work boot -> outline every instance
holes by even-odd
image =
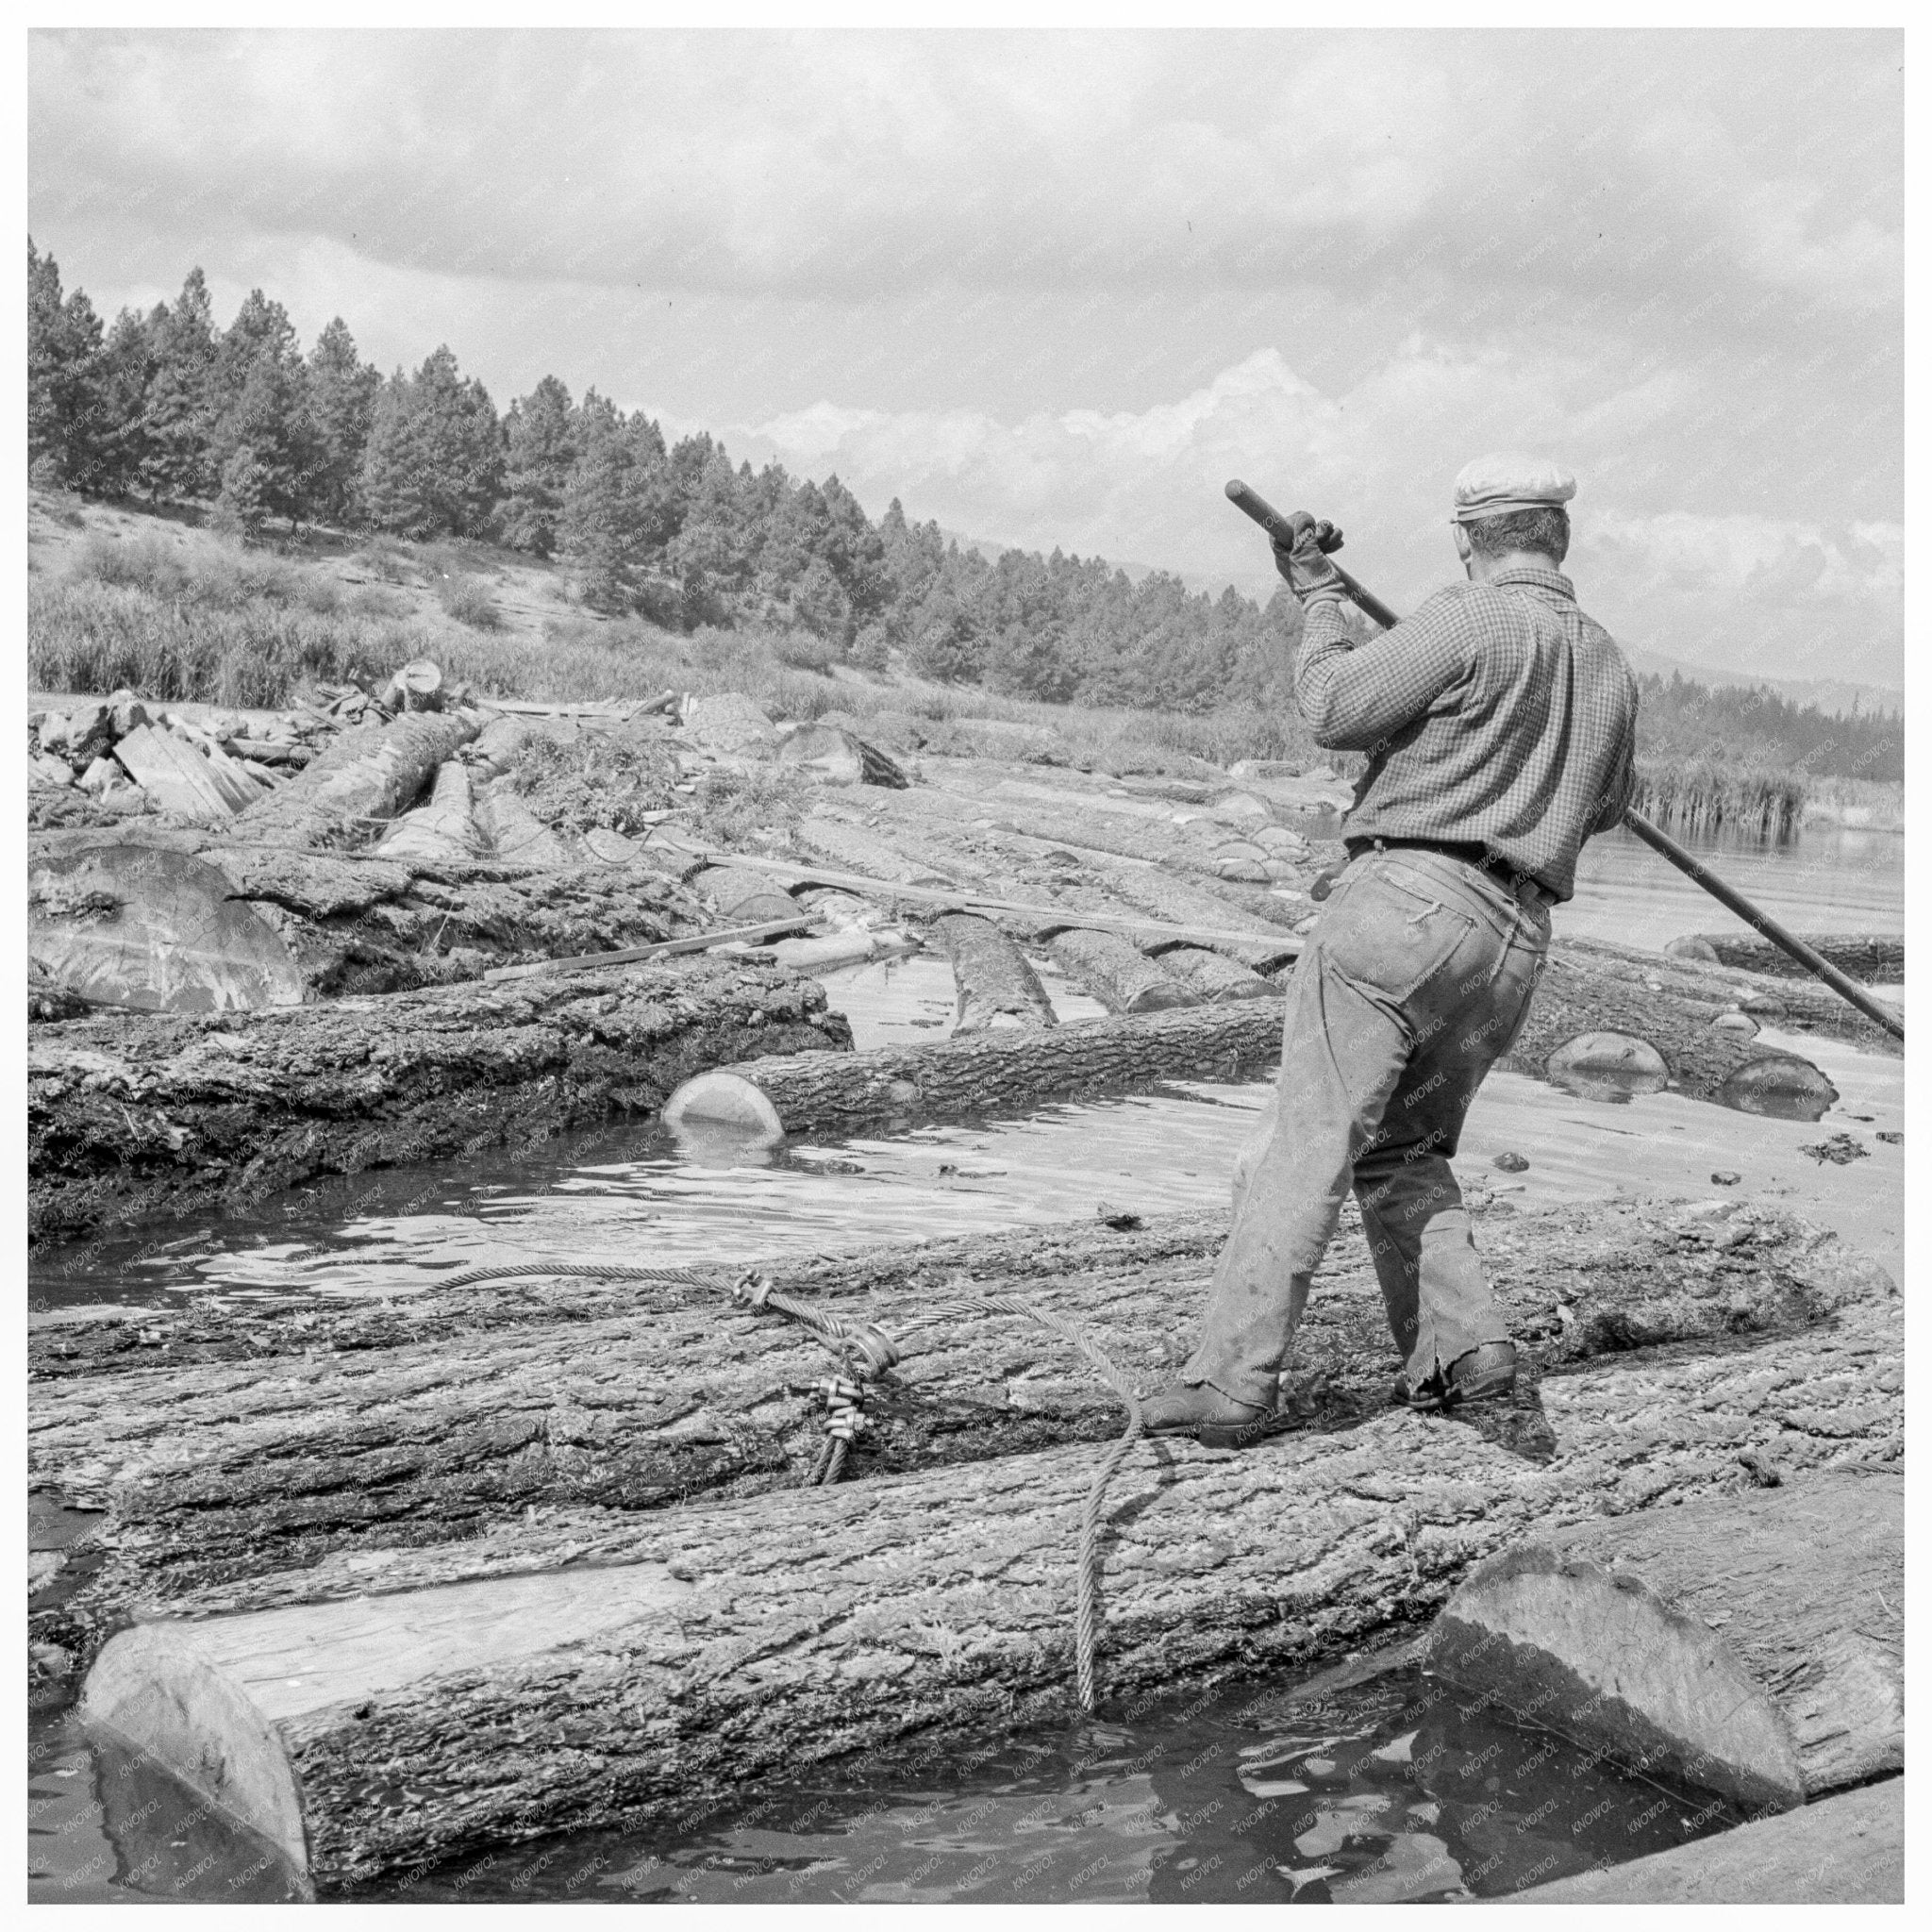
[[[1439,1368],[1413,1384],[1407,1374],[1396,1376],[1392,1401],[1422,1412],[1445,1411],[1472,1403],[1512,1394],[1517,1379],[1517,1353],[1512,1341],[1484,1343],[1456,1358],[1446,1369]]]
[[[1144,1434],[1151,1436],[1191,1436],[1207,1446],[1218,1448],[1241,1448],[1293,1421],[1270,1408],[1235,1400],[1209,1384],[1174,1384],[1141,1402]]]

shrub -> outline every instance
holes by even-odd
[[[492,594],[486,585],[470,575],[451,575],[442,579],[438,588],[438,599],[443,609],[452,619],[474,629],[495,632],[504,628],[503,618]]]
[[[538,735],[524,745],[508,777],[512,790],[529,799],[538,815],[556,827],[579,833],[601,826],[629,835],[647,828],[646,815],[672,805],[680,768],[675,752],[655,733],[630,733],[569,741]]]
[[[317,573],[306,575],[299,591],[299,601],[306,609],[320,615],[334,614],[341,608],[343,601],[340,585],[331,577]]]
[[[366,585],[356,588],[347,601],[349,610],[373,618],[395,618],[405,616],[411,608],[409,601],[393,591],[379,585]]]
[[[803,812],[808,782],[795,768],[778,765],[751,767],[742,771],[722,767],[705,773],[692,801],[699,830],[717,844],[733,848],[750,843],[756,832],[789,833]]]
[[[137,589],[158,596],[179,596],[190,575],[180,547],[151,534],[123,542],[98,530],[89,535],[74,555],[67,573],[75,581],[92,581],[112,586]]]
[[[835,644],[824,638],[808,632],[789,631],[778,636],[773,646],[774,654],[780,664],[792,669],[826,673],[839,658],[840,654]]]

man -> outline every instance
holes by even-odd
[[[1148,1430],[1237,1447],[1271,1427],[1278,1382],[1315,1272],[1352,1182],[1403,1366],[1396,1401],[1440,1410],[1513,1391],[1517,1356],[1475,1251],[1450,1159],[1477,1086],[1520,1032],[1549,941],[1551,906],[1572,897],[1578,847],[1623,818],[1632,788],[1637,689],[1630,669],[1607,634],[1580,611],[1564,574],[1574,477],[1546,460],[1497,455],[1468,464],[1455,483],[1454,541],[1470,580],[1441,591],[1392,631],[1357,642],[1342,623],[1342,586],[1309,524],[1277,563],[1307,613],[1296,675],[1296,708],[1320,745],[1369,754],[1344,828],[1348,858],[1291,980],[1277,1091],[1237,1171],[1235,1224],[1219,1258],[1199,1344],[1177,1382],[1142,1404]]]

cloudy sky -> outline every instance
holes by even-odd
[[[105,313],[173,295],[191,264],[205,267],[223,320],[256,284],[286,303],[307,341],[336,312],[381,364],[413,363],[444,340],[503,406],[547,372],[814,476],[835,470],[875,514],[891,500],[970,536],[1153,564],[1267,594],[1267,546],[1221,495],[1229,475],[1342,524],[1357,573],[1400,607],[1456,572],[1444,520],[1456,469],[1498,445],[1553,452],[1579,474],[1572,567],[1586,606],[1638,649],[1764,675],[1901,683],[1901,42],[1896,33],[174,34],[36,35],[30,54],[29,228]]]

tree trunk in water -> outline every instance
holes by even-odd
[[[662,1815],[848,1752],[1063,1718],[1070,1705],[1075,1550],[1096,1449],[1082,1446],[634,1516],[577,1507],[463,1542],[398,1553],[378,1570],[351,1558],[208,1591],[112,1640],[92,1672],[82,1713],[192,1778],[233,1766],[223,1798],[329,1890],[490,1843]],[[1136,1690],[1309,1665],[1435,1610],[1473,1566],[1534,1532],[1738,1489],[1740,1457],[1772,1443],[1793,1471],[1900,1457],[1902,1325],[1892,1298],[1770,1344],[1693,1348],[1591,1364],[1544,1380],[1540,1400],[1562,1452],[1553,1462],[1529,1461],[1474,1424],[1386,1410],[1354,1427],[1265,1443],[1239,1456],[1173,1441],[1138,1447],[1109,1494],[1099,1657],[1104,1706]]]
[[[410,804],[440,767],[479,732],[479,714],[458,711],[407,713],[385,724],[367,724],[343,732],[318,757],[277,791],[267,794],[242,816],[238,826],[251,842],[309,848],[363,846],[378,824],[393,819]]]
[[[1017,945],[991,920],[963,913],[944,915],[933,922],[930,931],[952,965],[958,995],[954,1036],[988,1031],[1005,1017],[1024,1026],[1049,1027],[1058,1024],[1056,1013],[1036,973]]]
[[[1114,933],[1077,929],[1060,933],[1051,941],[1051,950],[1066,971],[1114,1014],[1141,1014],[1199,1004],[1198,992],[1157,966],[1125,939]]]
[[[1829,1473],[1746,1495],[1586,1524],[1535,1539],[1477,1570],[1453,1597],[1431,1633],[1429,1661],[1442,1675],[1651,1774],[1781,1809],[1904,1767],[1904,1519],[1902,1485],[1895,1473]]]
[[[761,969],[685,962],[483,985],[478,984],[214,1018],[125,1014],[36,1027],[28,1065],[29,1230],[37,1241],[156,1215],[250,1202],[310,1177],[536,1141],[619,1111],[654,1112],[678,1084],[708,1066],[740,1059],[752,1045],[844,1047],[852,1036],[817,984]]]
[[[1553,946],[1524,1024],[1506,1063],[1541,1076],[1559,1049],[1584,1035],[1614,1033],[1647,1042],[1660,1058],[1674,1085],[1693,1097],[1739,1104],[1753,1111],[1774,1110],[1771,1105],[1752,1105],[1755,1084],[1774,1075],[1791,1089],[1794,1113],[1814,1119],[1837,1097],[1827,1079],[1804,1058],[1763,1046],[1748,1034],[1734,1033],[1715,1024],[1726,1005],[1735,1004],[1734,991],[1690,962],[1576,942]]]
[[[816,1382],[853,1369],[797,1323],[736,1303],[721,1286],[559,1279],[426,1291],[405,1305],[267,1313],[153,1310],[131,1322],[33,1332],[29,1481],[73,1507],[107,1509],[92,1548],[103,1559],[85,1583],[35,1615],[34,1636],[86,1658],[132,1607],[147,1614],[199,1591],[335,1559],[480,1535],[532,1509],[583,1507],[632,1511],[796,1486],[812,1468],[824,1415]],[[1080,1224],[774,1265],[772,1286],[877,1324],[901,1352],[890,1374],[865,1377],[871,1428],[847,1462],[846,1479],[866,1479],[1112,1437],[1123,1422],[1120,1402],[1065,1345],[1026,1321],[973,1309],[923,1320],[962,1280],[1024,1296],[1090,1331],[1141,1387],[1159,1382],[1184,1357],[1225,1225],[1224,1215],[1190,1215],[1123,1234]],[[1890,1290],[1883,1274],[1790,1216],[1738,1207],[1723,1219],[1608,1204],[1486,1224],[1482,1241],[1512,1333],[1543,1369],[1666,1341],[1796,1332]],[[1395,1355],[1357,1220],[1352,1213],[1325,1263],[1296,1346],[1286,1402],[1312,1431],[1357,1425],[1381,1413]]]
[[[1234,1006],[1108,1018],[1061,1026],[1050,1032],[999,1028],[915,1047],[767,1058],[721,1069],[675,1094],[666,1113],[742,1123],[770,1108],[785,1134],[832,1135],[874,1124],[993,1116],[1028,1110],[1043,1102],[1134,1091],[1165,1078],[1237,1080],[1261,1074],[1279,1062],[1281,1037],[1280,1008],[1244,1002]]]
[[[1282,998],[1282,989],[1223,954],[1192,946],[1171,947],[1156,956],[1157,965],[1205,1002],[1211,1004],[1239,1000]]]
[[[1906,944],[1904,935],[1810,934],[1798,936],[1840,970],[1867,983],[1889,984],[1903,982],[1906,975]],[[1778,978],[1816,983],[1804,966],[1758,933],[1724,933],[1695,934],[1695,941],[1708,947],[1720,964]]]

